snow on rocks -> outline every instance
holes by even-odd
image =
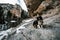
[[[18,27],[16,33],[19,33],[21,29],[25,29],[26,27],[24,26],[30,24],[30,22],[34,19],[29,19],[27,20],[23,20],[24,24]]]
[[[3,40],[4,38],[4,40],[8,38],[9,35],[11,35],[17,31],[12,28],[11,28],[5,31],[1,31],[0,34],[0,40]]]

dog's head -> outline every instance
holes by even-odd
[[[37,17],[38,22],[39,20],[43,20],[42,16],[38,16],[40,17]]]

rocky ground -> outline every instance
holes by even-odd
[[[47,10],[47,9],[42,12],[43,13],[42,17],[43,17],[44,24],[44,28],[40,28],[36,29],[32,26],[32,24],[35,19],[35,18],[24,19],[21,24],[16,27],[11,28],[3,31],[0,31],[0,40],[60,40],[60,35],[59,37],[60,33],[60,30],[59,32],[60,28],[60,4],[59,6],[60,2],[58,1],[56,1],[56,3],[55,1],[53,5],[50,5],[55,8],[51,9]]]
[[[60,28],[60,14],[57,15],[44,19],[44,27],[46,28],[39,28],[37,29],[33,28],[32,24],[34,20],[33,19],[29,19],[23,20],[23,23],[22,23],[15,28],[11,28],[7,30],[0,33],[0,40],[60,40],[60,35],[59,37],[60,31],[59,32]],[[4,33],[5,33],[5,34],[4,35]]]

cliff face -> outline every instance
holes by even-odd
[[[29,11],[30,17],[33,17],[33,11],[35,11],[41,3],[43,0],[37,0],[39,1],[35,0],[25,0],[27,7]]]
[[[26,5],[27,5],[29,11],[30,17],[33,17],[33,15],[38,14],[43,15],[41,14],[46,14],[42,12],[47,12],[47,10],[50,11],[48,10],[53,9],[57,7],[58,5],[59,7],[60,1],[58,0],[37,0],[39,1],[33,0],[34,1],[30,0],[24,0],[26,1]]]

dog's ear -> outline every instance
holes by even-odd
[[[37,16],[37,20],[43,20],[42,16],[39,16],[38,18]]]
[[[38,16],[37,19],[38,21]]]

